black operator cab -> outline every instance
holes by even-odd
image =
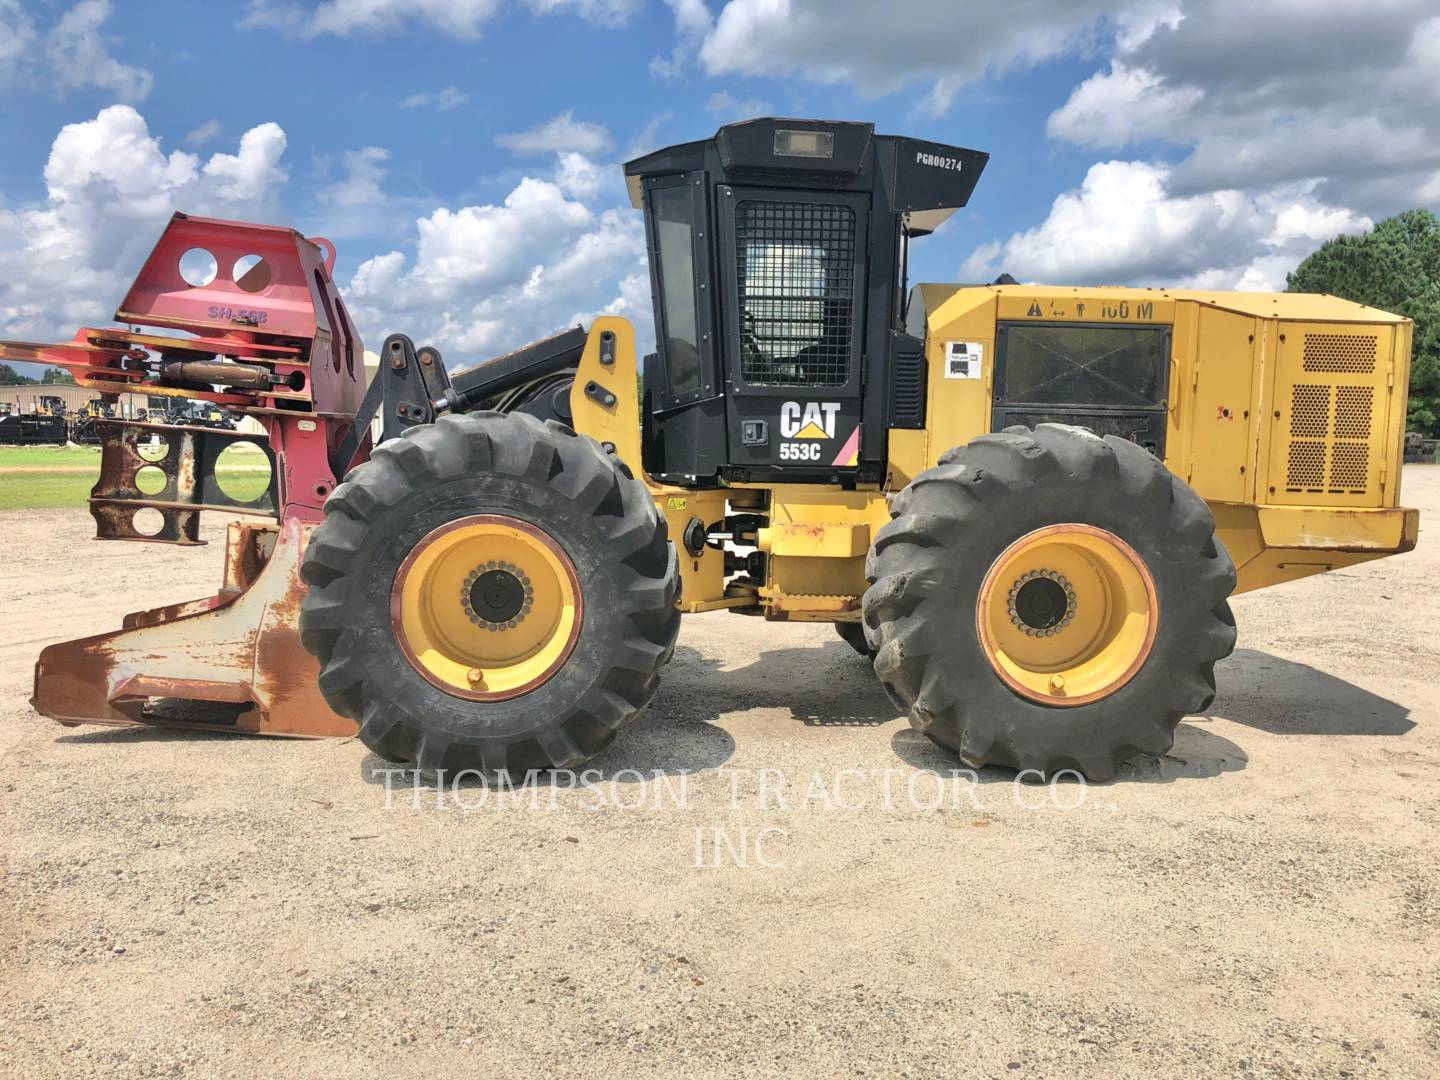
[[[625,165],[632,203],[645,211],[658,351],[644,363],[645,467],[653,475],[673,483],[768,482],[874,483],[882,479],[888,429],[924,426],[926,373],[922,344],[902,329],[907,239],[931,232],[970,196],[989,155],[916,139],[875,135],[871,124],[763,118],[722,127],[714,138],[669,147]]]

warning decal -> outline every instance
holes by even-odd
[[[945,343],[945,360],[944,377],[948,379],[978,379],[982,377],[984,345],[980,342],[953,341]]]

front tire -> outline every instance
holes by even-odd
[[[523,414],[484,413],[443,418],[380,446],[326,500],[326,520],[313,534],[300,571],[309,588],[300,616],[301,641],[321,661],[320,690],[335,712],[358,720],[363,743],[387,760],[447,771],[475,770],[488,775],[579,765],[601,751],[649,703],[678,634],[678,569],[665,524],[646,488],[593,440]]]
[[[948,453],[897,496],[868,558],[864,621],[878,676],[918,729],[974,766],[993,764],[1050,775],[1071,768],[1094,780],[1112,779],[1119,764],[1138,753],[1165,753],[1181,717],[1207,708],[1215,695],[1214,664],[1233,650],[1236,630],[1226,601],[1235,584],[1234,564],[1215,537],[1212,513],[1195,492],[1138,445],[1078,428],[1048,424],[983,436]]]

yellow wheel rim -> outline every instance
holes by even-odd
[[[414,547],[397,573],[391,595],[391,622],[402,652],[417,672],[438,688],[457,697],[485,701],[504,700],[529,692],[551,678],[567,660],[577,641],[583,617],[582,596],[573,562],[553,537],[526,521],[503,515],[474,515],[435,528]]]
[[[1153,576],[1135,551],[1115,534],[1086,524],[1059,524],[1036,530],[1012,543],[991,565],[982,583],[977,606],[977,627],[982,648],[998,676],[1017,694],[1052,706],[1078,706],[1109,696],[1133,678],[1150,654],[1158,626],[1158,607]]]

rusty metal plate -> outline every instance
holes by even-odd
[[[101,475],[91,493],[90,510],[97,523],[97,539],[132,540],[193,545],[199,543],[199,511],[217,508],[235,513],[274,516],[279,501],[275,456],[264,436],[194,427],[97,419],[94,427],[102,448]],[[240,442],[250,442],[264,450],[271,475],[266,491],[251,501],[234,500],[223,491],[215,475],[215,465],[226,448]],[[147,468],[157,468],[164,477],[164,486],[152,495],[142,492],[137,476]],[[163,522],[157,531],[146,532],[135,525],[136,514],[148,508],[158,511]],[[163,441],[163,454],[157,449],[145,456],[157,439]]]
[[[318,663],[299,643],[298,614],[305,587],[299,576],[300,560],[312,526],[292,519],[275,531],[273,551],[245,590],[128,616],[125,629],[54,645],[43,650],[36,665],[33,706],[44,715],[65,724],[142,725],[308,737],[354,735],[355,723],[332,712],[318,691]],[[231,531],[230,541],[255,547],[258,538],[243,529]],[[233,560],[238,567],[252,556],[240,551]]]

